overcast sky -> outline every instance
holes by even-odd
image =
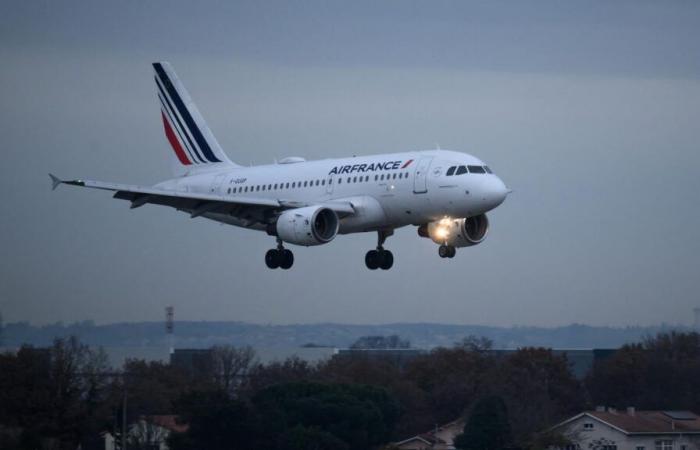
[[[288,2],[72,2],[0,1],[0,130],[3,138],[0,185],[4,194],[0,225],[0,311],[7,321],[55,322],[94,319],[97,323],[162,319],[165,305],[173,304],[178,320],[238,320],[265,323],[351,322],[356,323],[423,322],[506,325],[691,323],[691,309],[700,304],[700,1],[466,2],[414,1]],[[229,157],[240,164],[265,163],[290,155],[324,158],[439,147],[472,153],[487,162],[515,193],[491,214],[490,237],[480,246],[459,250],[456,259],[440,260],[433,242],[418,237],[414,227],[399,230],[386,244],[396,258],[392,271],[367,271],[363,254],[376,245],[376,234],[341,236],[325,247],[295,248],[296,262],[292,271],[267,270],[262,257],[275,241],[265,234],[222,225],[154,205],[134,210],[105,192],[63,187],[52,193],[47,174],[150,185],[169,177],[168,148],[163,132],[150,62],[170,60]]]

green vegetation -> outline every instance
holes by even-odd
[[[176,414],[189,426],[186,432],[171,434],[170,443],[174,450],[202,448],[213,449],[376,449],[394,441],[418,434],[463,416],[468,419],[458,446],[465,450],[492,450],[506,446],[533,449],[564,441],[561,436],[551,436],[543,432],[562,419],[598,404],[622,407],[631,405],[646,409],[684,409],[700,411],[700,336],[696,333],[663,333],[637,344],[626,345],[609,358],[596,364],[583,383],[573,377],[567,359],[543,348],[524,348],[509,354],[491,354],[489,341],[471,336],[448,348],[437,348],[401,365],[379,359],[359,358],[337,358],[314,364],[295,358],[266,364],[258,363],[251,348],[217,347],[190,369],[132,359],[116,371],[107,367],[105,355],[73,338],[56,339],[51,347],[39,349],[27,346],[14,353],[0,354],[0,449],[89,448],[101,431],[119,432],[124,411],[129,424],[147,415]]]

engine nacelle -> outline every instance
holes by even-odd
[[[279,217],[275,225],[276,235],[285,242],[298,245],[307,246],[319,245],[327,243],[334,239],[337,234],[339,227],[339,219],[336,213],[331,209],[318,206],[311,206],[284,211]]]
[[[422,237],[428,237],[437,244],[455,247],[466,247],[475,245],[481,243],[487,236],[489,227],[489,223],[486,214],[471,217],[464,219],[445,219],[435,222],[431,222],[418,228],[418,234]]]

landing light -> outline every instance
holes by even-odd
[[[439,226],[438,228],[437,226],[435,233],[437,238],[441,239],[445,239],[447,237],[448,233],[448,232],[447,228],[443,226]]]

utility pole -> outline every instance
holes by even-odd
[[[128,436],[127,413],[127,396],[126,381],[126,377],[124,377],[123,403],[122,416],[122,450],[127,450],[128,444]]]

